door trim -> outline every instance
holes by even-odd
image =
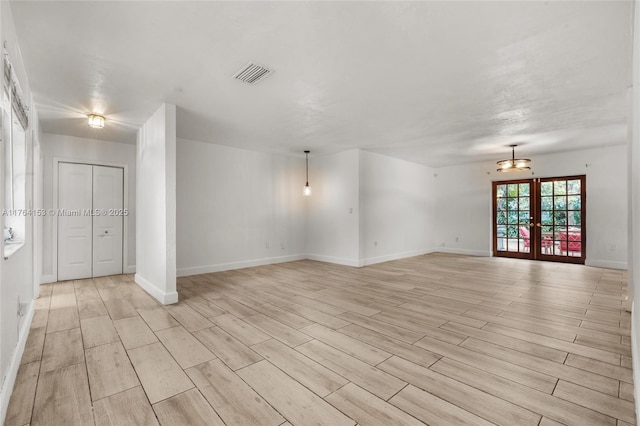
[[[84,164],[94,166],[101,166],[123,168],[123,203],[124,209],[128,209],[130,213],[128,182],[129,184],[128,170],[129,166],[126,164],[118,163],[102,162],[90,160],[84,160],[60,157],[53,157],[53,208],[56,212],[58,208],[59,163],[65,163]],[[52,244],[52,268],[53,282],[58,281],[58,235],[57,216],[46,215],[51,221],[53,233]],[[123,219],[123,273],[131,273],[135,272],[135,266],[131,266],[127,264],[129,231],[128,220]]]

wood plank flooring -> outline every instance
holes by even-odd
[[[343,425],[557,425],[635,425],[634,399],[630,352],[630,314],[624,311],[627,272],[555,263],[433,254],[358,268],[304,261],[178,278],[179,304],[164,307],[156,303],[126,275],[43,285],[6,419],[5,425]]]

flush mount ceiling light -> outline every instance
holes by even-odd
[[[497,162],[498,167],[497,172],[516,172],[530,170],[531,159],[515,159],[515,147],[518,146],[514,144],[509,146],[512,148],[512,158],[503,160]]]
[[[88,125],[93,128],[100,129],[104,128],[105,124],[105,117],[101,115],[95,114],[92,114],[88,115]]]
[[[308,171],[308,156],[310,152],[311,151],[305,150],[304,152],[306,156],[306,183],[303,189],[303,195],[306,196],[310,196],[312,192],[309,184]]]

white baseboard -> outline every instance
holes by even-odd
[[[388,261],[401,259],[423,255],[428,254],[434,251],[431,249],[424,249],[422,250],[416,250],[397,253],[390,254],[381,256],[373,257],[362,259],[360,263],[363,266],[375,264],[384,262]]]
[[[245,268],[273,264],[302,260],[306,259],[348,266],[357,267],[393,260],[416,256],[431,253],[432,249],[424,249],[391,254],[359,260],[359,259],[342,258],[315,254],[306,254],[283,256],[219,264],[197,267],[179,268],[177,271],[177,276],[182,277]]]
[[[634,302],[632,302],[631,309],[632,313],[631,318],[631,343],[632,361],[633,383],[640,383],[640,355],[638,352],[638,344],[637,333],[640,332],[637,327],[638,320]],[[636,403],[635,407],[636,419],[636,424],[640,424],[640,419],[638,405],[640,402],[640,386],[634,386],[634,394]]]
[[[42,275],[40,280],[40,284],[44,284],[57,282],[56,276],[54,275]],[[136,271],[136,265],[128,265],[123,268],[123,274],[128,274],[135,273]]]
[[[34,301],[30,302],[19,336],[17,344],[12,357],[11,362],[8,368],[7,374],[0,392],[0,424],[4,424],[11,396],[24,351],[34,313]]]
[[[165,305],[169,304],[178,303],[178,294],[176,291],[167,293],[161,290],[153,284],[148,280],[138,274],[136,274],[134,279],[136,283],[140,285],[144,290],[161,303]]]
[[[628,269],[628,263],[619,261],[613,261],[598,259],[594,259],[586,258],[585,261],[585,265],[595,267],[613,269],[624,270]]]
[[[53,275],[42,275],[41,277],[40,284],[42,284],[53,283],[57,281],[55,276]]]
[[[472,250],[459,248],[445,247],[440,246],[431,251],[436,252],[452,254],[456,254],[473,256],[484,257],[491,257],[491,251],[487,250]]]
[[[239,269],[258,266],[288,262],[307,259],[306,255],[290,255],[286,256],[272,257],[242,261],[194,267],[181,268],[177,269],[177,276],[179,277],[196,275],[223,271]]]
[[[302,258],[306,259],[342,265],[355,267],[359,267],[363,266],[363,262],[358,259],[342,258],[322,255],[314,254],[308,254]]]

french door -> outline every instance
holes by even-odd
[[[494,256],[578,263],[584,263],[586,243],[585,212],[585,176],[542,178],[493,182],[493,250]]]

